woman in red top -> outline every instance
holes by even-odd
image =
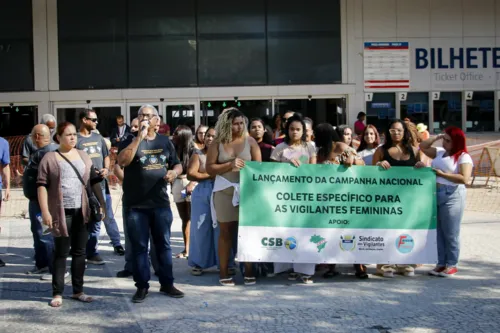
[[[354,130],[355,134],[359,136],[362,135],[363,132],[366,126],[364,123],[364,122],[366,119],[366,114],[363,112],[359,112],[357,116],[357,120],[354,125]]]
[[[272,151],[275,149],[271,144],[272,140],[270,135],[266,128],[265,129],[265,124],[262,119],[258,118],[254,118],[250,120],[249,129],[249,133],[257,142],[260,148],[263,162],[269,162]]]

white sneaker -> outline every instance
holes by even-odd
[[[47,274],[42,275],[40,279],[46,281],[51,281],[52,279],[52,274],[49,273]],[[70,277],[70,273],[67,271],[64,276],[65,280],[66,279]]]

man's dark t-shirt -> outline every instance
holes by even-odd
[[[38,149],[32,140],[31,135],[27,135],[24,141],[23,145],[22,156],[23,158],[27,158],[29,159],[31,155],[32,154]]]
[[[175,149],[168,137],[160,135],[156,135],[155,139],[150,141],[144,140],[140,143],[136,154],[129,166],[125,167],[124,171],[123,192],[123,206],[130,208],[158,208],[170,206],[167,187],[168,183],[164,178],[167,173],[167,170],[171,170],[174,166],[180,163],[176,155]],[[124,149],[131,143],[134,137],[130,136],[119,145],[120,150]]]
[[[78,132],[76,148],[85,151],[91,159],[94,167],[100,170],[104,168],[104,158],[109,156],[109,151],[105,142],[103,138],[100,134],[93,133],[88,137],[83,136]],[[100,184],[102,189],[106,189],[106,181],[102,181]]]
[[[38,171],[38,167],[41,161],[46,153],[56,151],[59,147],[59,145],[51,143],[46,146],[32,152],[27,166],[24,172],[23,177],[23,190],[25,197],[31,200],[37,200],[37,184],[36,186]]]

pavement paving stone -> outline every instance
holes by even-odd
[[[85,292],[97,298],[95,302],[87,304],[70,300],[71,284],[66,285],[64,304],[60,309],[50,309],[51,281],[40,281],[38,277],[24,274],[33,266],[32,237],[29,228],[29,220],[9,217],[1,219],[0,256],[8,265],[0,270],[0,332],[47,332],[56,330],[60,332],[249,332],[365,332],[373,333],[420,332],[497,332],[500,321],[500,260],[496,240],[500,235],[500,219],[498,215],[467,211],[462,227],[462,247],[460,275],[452,279],[427,277],[426,273],[432,266],[426,265],[417,269],[417,275],[412,278],[397,276],[393,280],[371,275],[370,280],[360,281],[355,278],[350,265],[340,265],[343,276],[328,280],[321,278],[321,272],[316,276],[314,285],[306,285],[288,281],[285,275],[260,280],[256,286],[244,287],[241,275],[236,277],[237,287],[225,288],[218,285],[218,274],[214,268],[200,277],[191,276],[186,259],[174,259],[174,274],[177,286],[187,294],[185,298],[173,299],[160,294],[158,279],[152,274],[150,295],[144,304],[132,304],[131,297],[135,291],[133,279],[117,279],[114,274],[123,268],[123,257],[114,255],[107,235],[101,235],[100,251],[107,264],[103,266],[89,265],[86,273]],[[183,246],[179,219],[175,213],[172,238],[173,253],[181,252]],[[368,273],[375,273],[375,267],[371,265]],[[120,230],[123,223],[118,219]]]

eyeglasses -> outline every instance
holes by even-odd
[[[143,117],[152,118],[154,115],[151,113],[142,113],[137,116]]]
[[[404,131],[405,130],[395,129],[391,129],[389,130],[390,134],[402,134]]]
[[[95,123],[99,122],[98,121],[98,118],[90,118],[86,117],[86,119],[91,121]]]

